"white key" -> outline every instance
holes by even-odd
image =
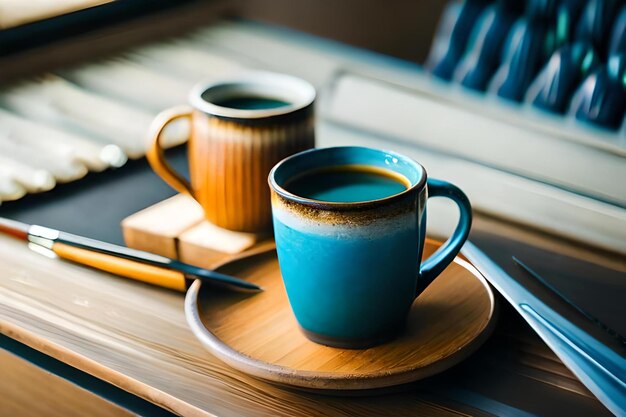
[[[285,36],[287,32],[260,29],[252,25],[225,23],[221,23],[199,30],[189,38],[199,47],[206,48],[214,48],[218,47],[229,51],[235,59],[252,61],[258,67],[290,74],[304,79],[321,88],[329,82],[337,71],[363,65],[363,60],[358,58],[358,54],[344,53],[341,48],[320,45],[308,47],[300,38],[296,37]],[[380,66],[373,65],[372,69]]]
[[[218,77],[234,76],[247,68],[242,63],[219,54],[211,53],[208,49],[204,50],[191,47],[191,42],[173,42],[168,44],[145,47],[128,54],[129,59],[157,71],[174,74],[185,77],[193,82],[199,82],[206,79]]]
[[[90,140],[83,137],[30,121],[4,110],[0,109],[0,128],[6,136],[38,150],[61,156],[66,155],[71,158],[77,159],[84,164],[92,171],[101,171],[111,166],[118,167],[124,164],[127,159],[122,150],[116,145]]]
[[[81,178],[86,175],[88,171],[85,165],[78,161],[49,154],[17,143],[0,134],[0,155],[14,160],[21,163],[50,172],[58,182],[69,182]]]
[[[13,88],[0,97],[0,101],[6,106],[28,118],[35,119],[75,133],[86,133],[90,137],[94,135],[119,146],[131,158],[139,158],[145,154],[147,147],[147,132],[155,114],[134,107],[84,90],[56,76],[48,75],[39,82],[33,82]],[[188,121],[180,120],[164,131],[161,142],[165,148],[183,143],[187,140],[189,130]]]
[[[189,90],[193,87],[193,82],[165,75],[128,60],[117,59],[110,61],[84,66],[72,71],[64,72],[62,76],[89,90],[108,96],[132,103],[140,108],[147,108],[155,111],[159,111],[172,106],[186,103]]]
[[[47,191],[52,189],[56,185],[56,181],[51,173],[43,169],[35,168],[26,164],[17,161],[5,156],[0,155],[0,176],[5,176],[11,178],[20,185],[25,188],[26,192],[33,193]]]
[[[20,185],[9,175],[5,175],[0,171],[0,201],[7,201],[16,200],[22,197],[26,194],[26,190]]]

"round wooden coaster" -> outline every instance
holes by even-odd
[[[358,390],[383,388],[412,382],[442,371],[460,362],[478,348],[485,340],[493,327],[495,303],[493,294],[486,281],[472,265],[460,258],[456,259],[413,304],[404,333],[389,343],[363,350],[338,349],[319,345],[307,339],[301,332],[291,311],[281,278],[275,252],[242,259],[224,266],[219,270],[259,284],[265,292],[253,294],[240,293],[202,285],[198,279],[188,290],[185,302],[186,318],[194,334],[211,353],[238,370],[269,381],[305,389],[330,390]],[[428,240],[425,250],[425,257],[436,250],[440,243]]]

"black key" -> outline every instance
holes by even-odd
[[[599,59],[590,44],[576,43],[564,46],[554,52],[551,58],[529,88],[525,98],[526,102],[538,108],[551,112],[561,114],[565,113],[575,91],[585,77],[600,65]]]

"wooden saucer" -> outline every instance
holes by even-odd
[[[389,343],[363,350],[352,350],[327,347],[311,342],[302,334],[291,311],[280,275],[276,254],[272,251],[225,265],[219,270],[259,284],[266,291],[255,294],[239,293],[201,284],[198,279],[188,290],[185,302],[186,318],[194,334],[210,352],[234,368],[262,379],[277,383],[305,389],[326,390],[359,390],[384,388],[418,380],[445,370],[466,358],[484,342],[492,329],[495,319],[495,303],[493,294],[486,281],[471,264],[458,257],[413,304],[404,334]],[[440,243],[428,240],[425,250],[425,257],[436,250]]]

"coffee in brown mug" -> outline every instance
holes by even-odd
[[[148,160],[154,171],[177,191],[192,197],[202,206],[206,219],[218,226],[235,231],[252,232],[263,232],[271,229],[270,194],[266,184],[268,174],[273,166],[287,156],[314,147],[314,102],[316,94],[314,87],[305,81],[288,75],[264,72],[250,72],[232,79],[199,84],[194,87],[189,96],[190,106],[180,106],[165,111],[158,115],[150,130],[150,147],[147,153]],[[188,150],[190,181],[172,169],[165,159],[159,140],[160,134],[167,124],[177,118],[188,118],[191,122],[191,127]]]

